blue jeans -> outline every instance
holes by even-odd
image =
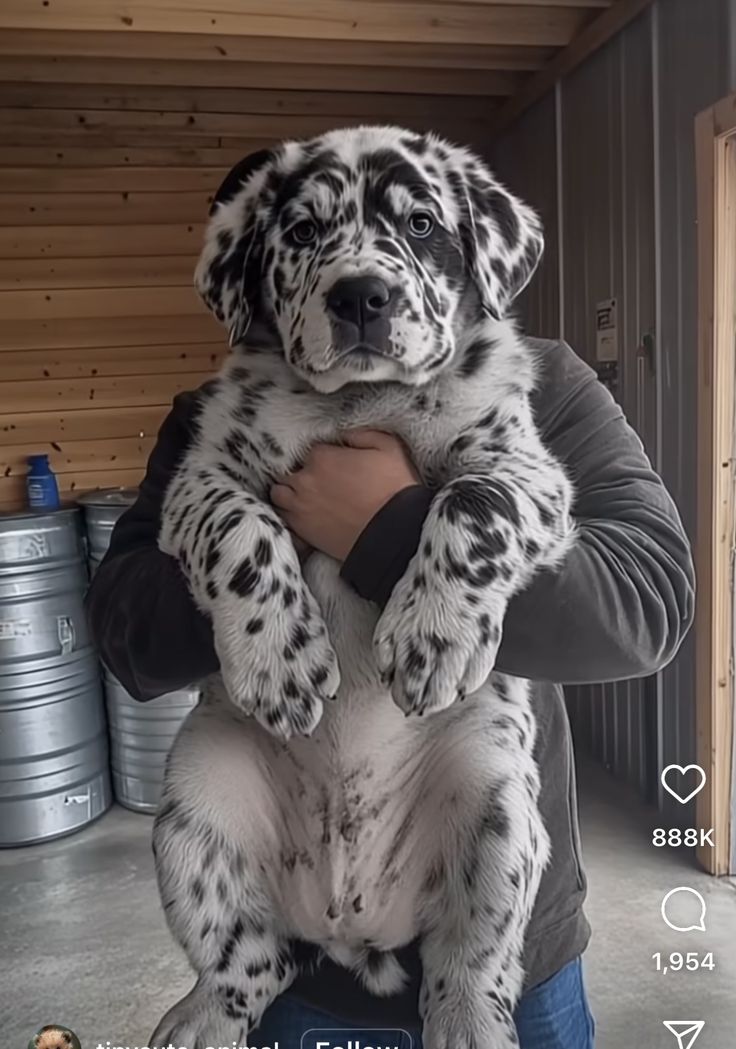
[[[594,1049],[594,1023],[588,1005],[583,982],[581,961],[577,959],[566,966],[551,978],[524,994],[516,1010],[515,1018],[521,1049]],[[419,1029],[414,1029],[402,1034],[395,1028],[357,1028],[347,1026],[337,1018],[301,1004],[287,994],[278,999],[265,1014],[261,1026],[250,1035],[250,1042],[272,1049],[277,1041],[279,1049],[316,1049],[316,1041],[330,1040],[331,1044],[347,1046],[349,1039],[365,1044],[395,1046],[399,1049],[423,1049]]]

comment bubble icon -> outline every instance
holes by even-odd
[[[662,900],[661,909],[661,914],[664,921],[672,930],[679,932],[706,931],[705,920],[707,907],[703,896],[691,887],[681,886],[669,891]]]

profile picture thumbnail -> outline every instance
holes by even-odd
[[[28,1049],[81,1049],[81,1045],[77,1035],[64,1025],[58,1024],[51,1024],[43,1027],[32,1037],[28,1044]]]

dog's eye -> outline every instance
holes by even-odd
[[[317,227],[311,220],[304,220],[295,224],[289,231],[290,235],[295,242],[300,245],[307,245],[313,242],[317,236]]]
[[[416,211],[409,217],[408,224],[410,232],[415,238],[425,238],[431,234],[435,224],[433,216],[430,213],[422,211]]]

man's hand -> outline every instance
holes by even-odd
[[[292,532],[309,545],[343,562],[361,533],[378,511],[398,492],[419,482],[419,477],[402,442],[394,436],[378,431],[362,429],[349,431],[341,435],[342,445],[318,444],[311,449],[301,469],[278,479],[271,489],[271,500]]]

